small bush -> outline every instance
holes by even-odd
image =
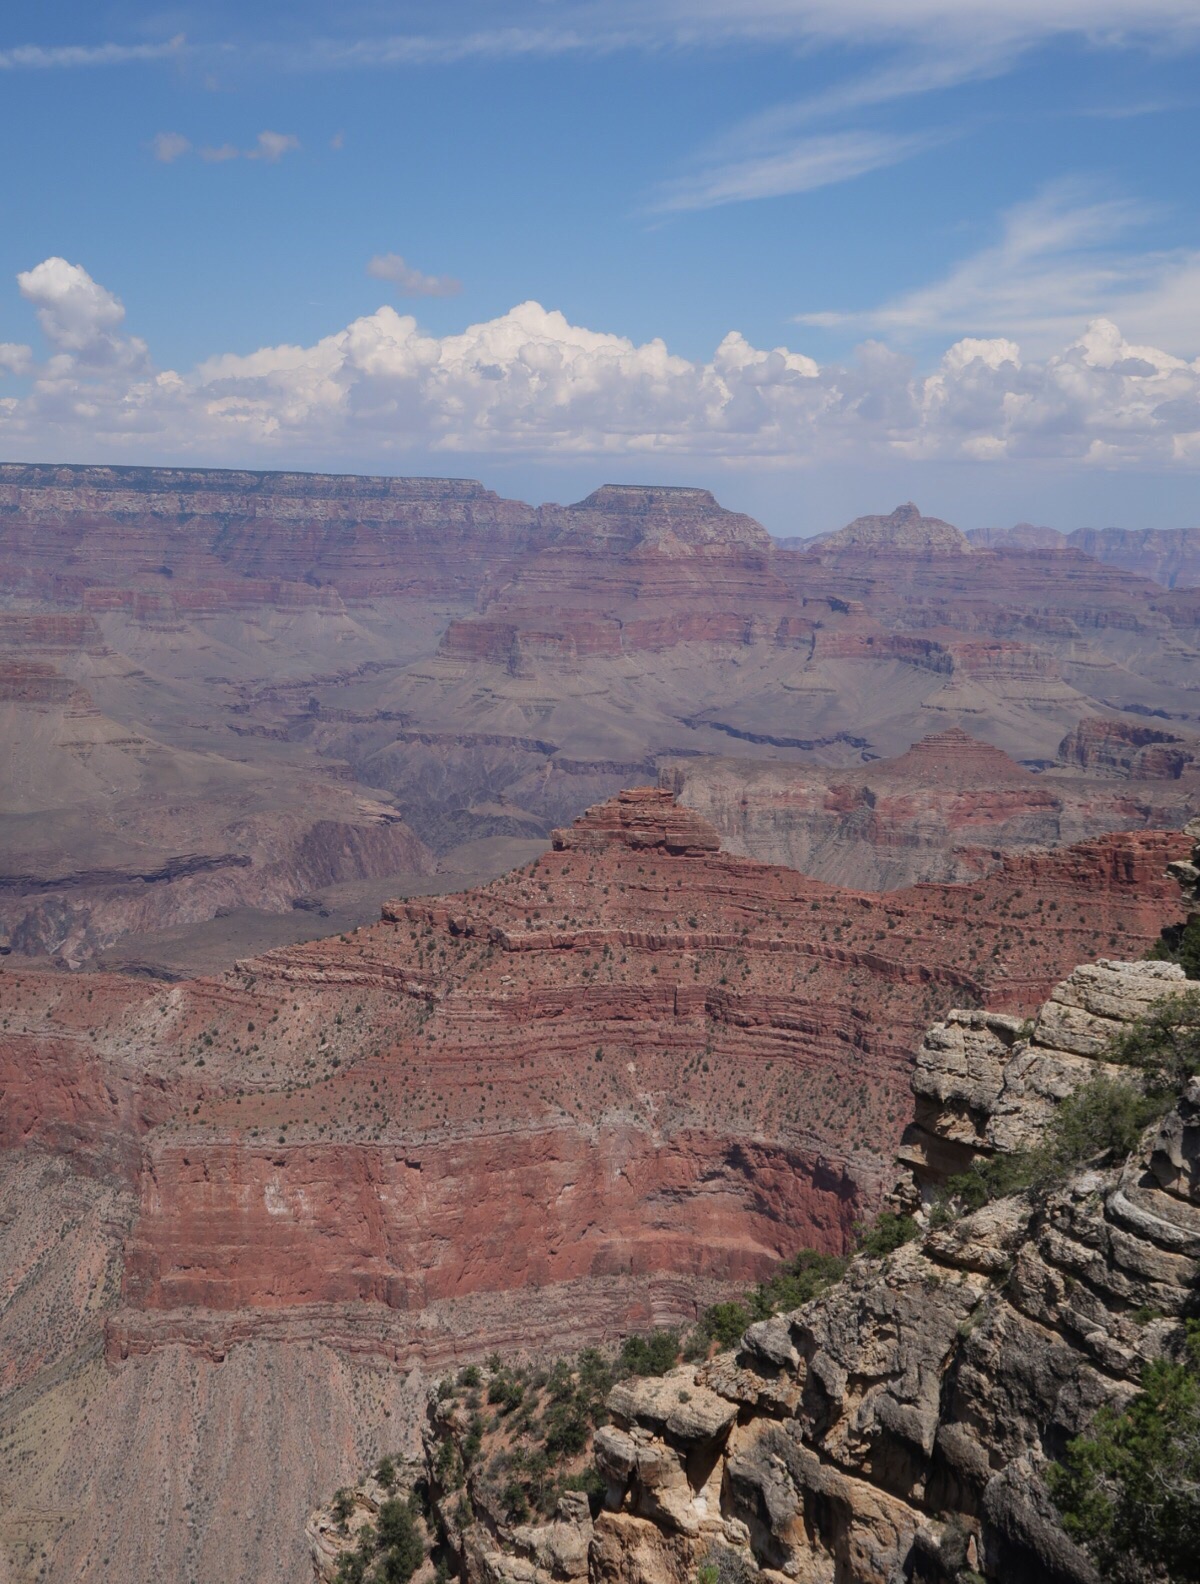
[[[1200,1070],[1200,990],[1190,990],[1181,995],[1163,999],[1114,1041],[1106,1056],[1111,1061],[1139,1069],[1143,1075],[1147,1091],[1173,1099]]]
[[[1186,923],[1168,926],[1163,930],[1160,939],[1146,954],[1147,959],[1173,961],[1180,965],[1189,979],[1200,979],[1200,914],[1191,917]]]
[[[916,1237],[918,1232],[917,1224],[913,1217],[884,1210],[870,1226],[860,1223],[856,1225],[857,1251],[869,1258],[883,1258]]]
[[[1164,1114],[1173,1096],[1158,1088],[1149,1093],[1132,1083],[1100,1073],[1065,1098],[1054,1112],[1042,1143],[1034,1149],[977,1161],[965,1172],[949,1179],[932,1207],[931,1224],[936,1227],[949,1223],[958,1214],[968,1214],[995,1200],[1029,1190],[1041,1195],[1061,1185],[1072,1173],[1088,1163],[1125,1159],[1137,1146],[1146,1127]]]
[[[623,1344],[618,1360],[619,1368],[623,1373],[644,1376],[661,1376],[674,1367],[680,1351],[680,1338],[677,1332],[669,1330],[658,1330],[647,1336],[634,1336],[627,1338]]]
[[[1165,1578],[1176,1584],[1200,1580],[1200,1322],[1188,1321],[1183,1362],[1159,1359],[1144,1367],[1140,1393],[1122,1412],[1107,1406],[1098,1412],[1090,1434],[1070,1442],[1064,1464],[1050,1468],[1048,1482],[1068,1533],[1091,1552],[1108,1584],[1145,1584]]]
[[[823,1253],[811,1248],[804,1248],[749,1296],[749,1304],[754,1320],[765,1319],[776,1313],[797,1308],[808,1302],[842,1279],[848,1262],[844,1257]]]
[[[706,1335],[717,1342],[720,1347],[728,1349],[737,1343],[751,1322],[751,1315],[746,1306],[737,1301],[726,1301],[712,1306],[706,1310],[701,1322],[701,1326]]]

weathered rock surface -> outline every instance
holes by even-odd
[[[1200,1267],[1200,1082],[1194,1082],[1179,1104],[1124,1166],[1081,1172],[1042,1201],[1003,1199],[878,1261],[859,1257],[842,1283],[801,1310],[749,1328],[736,1354],[616,1389],[608,1401],[614,1422],[596,1436],[597,1461],[609,1490],[591,1545],[590,1578],[634,1584],[677,1584],[725,1550],[745,1576],[833,1584],[891,1584],[902,1577],[947,1582],[964,1566],[1006,1584],[1100,1584],[1092,1563],[1063,1533],[1044,1483],[1045,1464],[1088,1427],[1097,1407],[1132,1395],[1142,1364],[1178,1341]],[[1037,1137],[1048,1105],[1095,1071],[1107,1036],[1189,982],[1162,964],[1108,962],[1077,970],[1045,1003],[1027,1040],[1013,1020],[958,1013],[928,1036],[913,1083],[926,1134],[957,1141],[965,1154],[1022,1147]],[[918,1173],[926,1185],[938,1175],[921,1156]]]

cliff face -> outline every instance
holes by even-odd
[[[613,1395],[614,1425],[597,1433],[597,1455],[610,1492],[592,1544],[592,1577],[684,1580],[712,1544],[732,1546],[752,1568],[797,1579],[881,1584],[902,1576],[948,1580],[968,1559],[949,1560],[955,1545],[987,1579],[1096,1584],[1095,1569],[1063,1533],[1043,1482],[1044,1465],[1088,1426],[1098,1406],[1131,1396],[1143,1364],[1171,1345],[1200,1269],[1199,1085],[1195,1083],[1155,1136],[1121,1168],[1079,1174],[1035,1209],[1023,1198],[1004,1200],[926,1235],[883,1262],[859,1257],[842,1284],[806,1308],[750,1328],[736,1356]],[[1161,964],[1100,964],[1070,976],[1038,1016],[1030,1039],[1020,1037],[1015,1020],[957,1020],[933,1030],[921,1054],[916,1086],[926,1123],[966,1148],[1005,1150],[1037,1138],[1048,1106],[1088,1077],[1109,1037],[1154,1001],[1186,987],[1181,971]],[[684,1393],[714,1410],[698,1427],[672,1417]],[[964,1111],[979,1131],[969,1143],[962,1137]]]
[[[803,1308],[751,1326],[733,1353],[614,1388],[593,1451],[606,1488],[598,1513],[565,1496],[553,1521],[520,1525],[495,1512],[450,1530],[454,1552],[468,1584],[543,1584],[565,1579],[604,1584],[686,1584],[707,1564],[722,1578],[800,1581],[804,1584],[892,1584],[901,1578],[943,1584],[964,1576],[1012,1584],[1101,1584],[1093,1563],[1065,1534],[1045,1482],[1045,1470],[1104,1404],[1122,1404],[1135,1393],[1143,1365],[1176,1347],[1200,1270],[1200,1082],[1196,1081],[1123,1165],[1077,1173],[1041,1199],[1007,1197],[945,1225],[926,1219],[919,1238],[883,1259],[858,1256],[840,1283]],[[910,1203],[975,1157],[1002,1155],[1038,1143],[1057,1103],[1100,1070],[1110,1041],[1150,1007],[1190,986],[1175,965],[1102,961],[1071,973],[1028,1025],[996,1014],[958,1013],[929,1030],[916,1069],[917,1122],[905,1157],[915,1172],[898,1190]],[[431,1397],[430,1480],[439,1495],[437,1452],[456,1424]]]
[[[102,1580],[108,1555],[131,1584],[211,1573],[256,1584],[298,1576],[304,1512],[381,1452],[410,1448],[427,1373],[501,1349],[559,1350],[686,1318],[803,1244],[843,1248],[853,1221],[880,1203],[908,1112],[907,1082],[924,1027],[957,1003],[1032,1010],[1073,962],[1108,949],[1138,954],[1177,910],[1165,863],[1186,861],[1187,840],[1167,833],[1111,837],[1056,853],[1015,857],[973,886],[920,886],[882,896],[844,890],[721,852],[710,827],[657,788],[640,788],[595,811],[531,867],[460,895],[392,903],[378,925],[248,960],[219,978],[168,985],[109,974],[0,974],[1,1240],[9,1301],[0,1306],[1,1427],[22,1455],[18,1477],[2,1475],[11,1571],[24,1584],[42,1563],[52,1584]],[[30,1567],[9,1535],[38,1537]]]

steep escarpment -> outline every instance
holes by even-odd
[[[302,1565],[304,1512],[382,1451],[412,1451],[428,1372],[522,1346],[552,1352],[678,1321],[766,1274],[802,1243],[840,1251],[890,1186],[883,1158],[902,1136],[912,1060],[928,1021],[965,1002],[1032,1010],[1073,961],[1106,949],[1137,954],[1179,910],[1164,864],[1185,859],[1187,841],[1167,833],[1111,837],[1056,853],[1019,856],[973,886],[920,886],[882,896],[844,890],[721,852],[705,822],[657,788],[642,788],[597,811],[527,869],[458,896],[393,902],[373,927],[247,960],[220,978],[167,985],[113,975],[6,973],[0,980],[5,1136],[0,1162],[13,1215],[0,1226],[15,1299],[0,1311],[0,1342],[8,1370],[0,1433],[16,1460],[4,1479],[3,1553],[21,1584],[43,1564],[51,1581],[104,1578],[103,1557],[117,1558],[130,1584],[210,1572],[241,1580],[292,1579]]]
[[[459,897],[391,904],[377,927],[250,961],[225,983],[127,995],[119,1018],[153,1029],[192,1086],[185,1104],[142,1142],[138,1215],[126,1247],[122,1311],[109,1322],[109,1352],[122,1357],[177,1339],[219,1349],[267,1314],[279,1334],[337,1322],[340,1306],[355,1305],[364,1342],[390,1353],[428,1353],[430,1313],[460,1299],[491,1305],[503,1334],[506,1294],[521,1293],[525,1324],[575,1308],[585,1329],[618,1324],[631,1300],[670,1313],[689,1282],[748,1281],[801,1241],[836,1250],[884,1187],[878,1144],[899,1140],[911,1053],[930,1014],[963,998],[1029,1008],[1069,962],[1106,941],[1148,943],[1175,897],[1163,866],[1187,845],[1169,836],[1121,837],[1010,861],[976,887],[924,886],[882,897],[844,891],[719,852],[713,830],[659,789],[638,789],[590,813],[531,868]]]
[[[1200,1266],[1200,1080],[1186,1078],[1162,1120],[1117,1146],[1094,1121],[1076,1138],[1057,1124],[1070,1110],[1088,1117],[1086,1095],[1137,1094],[1135,1075],[1121,1064],[1122,1036],[1149,1028],[1174,1005],[1196,1030],[1196,987],[1175,963],[1100,961],[1072,972],[1031,1019],[961,1011],[929,1030],[913,1077],[918,1111],[895,1201],[916,1213],[909,1242],[900,1231],[886,1254],[869,1242],[839,1281],[804,1307],[751,1325],[733,1352],[614,1387],[593,1436],[596,1483],[590,1506],[560,1476],[558,1508],[530,1515],[520,1496],[532,1477],[540,1490],[561,1460],[552,1405],[541,1420],[550,1457],[515,1456],[540,1376],[499,1374],[487,1397],[502,1404],[493,1422],[462,1411],[463,1381],[431,1393],[424,1479],[442,1528],[441,1562],[466,1579],[542,1584],[550,1579],[682,1584],[708,1567],[716,1578],[883,1584],[902,1577],[938,1584],[981,1579],[1017,1584],[1098,1584],[1104,1572],[1064,1527],[1051,1472],[1102,1409],[1128,1405],[1155,1359],[1181,1359]],[[309,1522],[318,1579],[333,1577],[337,1526],[326,1513]],[[1042,1166],[986,1203],[970,1188],[1040,1158]],[[492,1425],[485,1459],[473,1457],[465,1439],[476,1425]]]

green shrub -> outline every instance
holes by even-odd
[[[623,1343],[618,1362],[622,1373],[644,1376],[661,1376],[674,1367],[680,1351],[680,1339],[677,1331],[657,1330],[648,1336],[631,1336]]]
[[[721,1348],[730,1348],[736,1344],[751,1322],[750,1311],[739,1301],[726,1301],[709,1307],[702,1318],[701,1326],[706,1335],[717,1342]]]
[[[1144,1584],[1165,1579],[1174,1584],[1200,1580],[1200,1322],[1188,1321],[1184,1361],[1157,1360],[1144,1367],[1140,1393],[1122,1412],[1108,1406],[1098,1412],[1090,1434],[1071,1441],[1064,1463],[1049,1470],[1049,1484],[1067,1532],[1091,1552],[1108,1584]]]
[[[1114,1041],[1106,1056],[1111,1061],[1139,1069],[1143,1075],[1147,1090],[1172,1099],[1184,1089],[1189,1079],[1200,1072],[1200,990],[1189,990],[1183,994],[1163,999]]]
[[[1162,932],[1160,939],[1146,954],[1147,959],[1173,961],[1180,965],[1189,979],[1200,979],[1200,914],[1192,916],[1186,923],[1168,926]]]
[[[390,1493],[395,1488],[398,1476],[394,1461],[391,1457],[385,1455],[376,1466],[375,1476],[380,1485]]]
[[[748,1298],[753,1320],[767,1319],[776,1313],[797,1308],[813,1299],[842,1279],[848,1262],[844,1257],[824,1253],[805,1247],[764,1283],[760,1284]]]
[[[1033,1149],[975,1161],[968,1170],[949,1179],[931,1209],[931,1224],[935,1227],[949,1223],[958,1214],[968,1214],[998,1199],[1029,1190],[1042,1195],[1059,1186],[1075,1171],[1088,1163],[1124,1159],[1136,1148],[1147,1125],[1163,1115],[1174,1096],[1157,1087],[1149,1093],[1131,1082],[1098,1074],[1066,1097],[1054,1111],[1042,1143]]]
[[[855,1228],[858,1252],[870,1258],[883,1258],[916,1237],[919,1229],[913,1217],[884,1210],[872,1225],[858,1223]]]
[[[1124,1159],[1135,1149],[1146,1126],[1166,1111],[1165,1097],[1145,1093],[1128,1082],[1099,1074],[1063,1100],[1052,1117],[1044,1145],[1032,1155],[1032,1186],[1043,1189],[1055,1186],[1083,1164],[1109,1157]]]

